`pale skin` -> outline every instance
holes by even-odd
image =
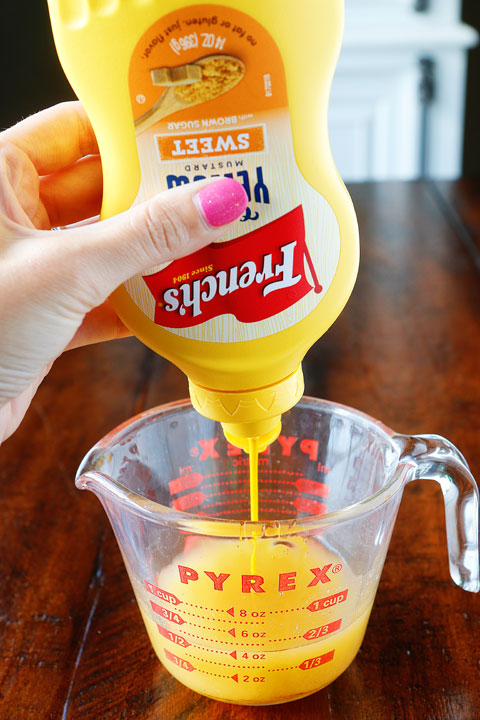
[[[184,256],[221,237],[224,227],[211,228],[192,199],[208,181],[171,190],[114,218],[52,233],[51,227],[64,226],[97,216],[100,212],[102,192],[102,172],[95,135],[80,103],[65,103],[37,114],[0,134],[0,442],[9,437],[19,425],[40,383],[57,357],[65,350],[92,343],[122,337],[129,334],[109,303],[108,296],[123,281],[146,268]]]

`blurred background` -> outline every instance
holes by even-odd
[[[455,179],[461,176],[480,176],[480,46],[480,2],[476,0],[346,0],[346,22],[344,44],[333,86],[330,113],[330,132],[333,152],[341,175],[348,182],[357,181],[420,178]],[[60,101],[74,97],[59,65],[50,31],[46,0],[17,0],[13,3],[4,0],[0,12],[2,87],[0,124],[3,128],[38,110]]]

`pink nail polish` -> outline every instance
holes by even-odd
[[[248,197],[242,185],[234,179],[228,178],[223,178],[208,185],[198,192],[194,199],[198,207],[208,224],[213,227],[219,227],[234,221],[242,215],[247,207],[248,203]]]

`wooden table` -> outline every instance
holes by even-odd
[[[416,483],[406,489],[369,627],[361,651],[349,669],[331,687],[296,703],[268,708],[250,708],[216,703],[185,689],[162,668],[151,649],[109,524],[95,495],[77,491],[72,480],[84,452],[111,428],[138,411],[187,395],[183,374],[131,338],[62,355],[41,388],[22,426],[0,450],[0,720],[99,720],[133,718],[168,720],[332,719],[337,720],[475,720],[480,717],[480,597],[457,589],[449,578],[441,493],[435,483]],[[350,188],[360,221],[362,248],[361,272],[353,296],[337,323],[311,350],[305,362],[306,393],[345,403],[373,415],[398,431],[409,433],[436,432],[455,442],[469,460],[473,472],[480,479],[480,183],[437,184],[421,182],[359,185]]]

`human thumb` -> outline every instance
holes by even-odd
[[[153,266],[169,262],[192,253],[196,250],[220,238],[225,232],[225,226],[239,218],[244,212],[248,204],[248,197],[242,185],[229,177],[217,180],[197,182],[163,192],[132,209],[96,224],[70,229],[68,243],[62,243],[61,255],[65,262],[65,266],[85,277],[84,272],[88,272],[88,287],[95,297],[89,297],[87,303],[93,306],[102,302],[113,290],[130,277]],[[58,241],[62,239],[67,233],[58,233]]]

